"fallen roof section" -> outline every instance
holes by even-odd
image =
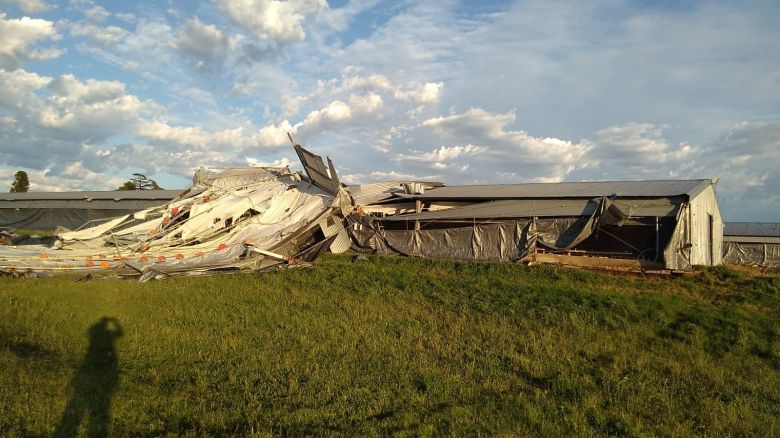
[[[352,209],[351,199],[334,178],[327,179],[333,184],[325,189],[321,178],[316,182],[286,168],[243,168],[199,169],[193,179],[193,186],[162,206],[118,216],[102,224],[76,231],[60,233],[54,247],[42,245],[0,246],[0,270],[11,274],[20,273],[50,274],[73,272],[104,276],[134,277],[142,281],[181,275],[206,275],[223,272],[258,271],[307,265],[326,249],[346,249],[342,242],[349,238],[343,226],[344,218]],[[319,157],[296,145],[296,149],[306,156],[305,168],[325,165]],[[128,196],[148,196],[150,191],[128,192]]]

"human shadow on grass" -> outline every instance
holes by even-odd
[[[88,416],[87,435],[91,437],[103,437],[108,436],[110,421],[110,403],[119,380],[118,363],[115,342],[123,333],[117,318],[103,317],[89,328],[88,332],[89,340],[89,346],[86,354],[78,370],[72,379],[70,389],[71,393],[70,398],[54,433],[54,437],[71,437],[75,436],[84,417]]]

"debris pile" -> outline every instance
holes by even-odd
[[[325,250],[341,252],[349,248],[349,236],[343,225],[352,208],[351,198],[339,183],[332,162],[327,169],[321,158],[295,144],[295,149],[303,163],[306,175],[291,172],[289,168],[255,167],[200,169],[195,174],[192,187],[167,204],[111,219],[101,224],[80,230],[59,233],[52,246],[40,244],[9,246],[0,246],[0,268],[4,273],[16,276],[20,273],[46,274],[76,272],[99,276],[128,277],[143,281],[181,275],[205,275],[223,272],[256,271],[309,265]]]

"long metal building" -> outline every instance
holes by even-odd
[[[724,253],[724,263],[741,264],[761,267],[780,268],[780,223],[738,222],[726,222],[723,239]]]
[[[4,227],[34,229],[54,229],[59,226],[71,229],[75,229],[91,221],[116,217],[167,203],[179,194],[181,190],[134,190],[130,191],[93,191],[5,193],[0,194],[0,226]]]
[[[714,189],[717,179],[692,180],[612,181],[428,187],[421,183],[396,184],[394,189],[376,184],[351,188],[360,215],[353,214],[350,229],[356,249],[378,253],[457,259],[518,260],[624,268],[690,269],[694,265],[716,265],[722,262],[723,225]],[[361,193],[373,194],[361,201]]]

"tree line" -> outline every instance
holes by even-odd
[[[163,190],[163,188],[158,185],[156,181],[143,174],[138,173],[134,173],[132,177],[116,190],[124,191],[131,190]],[[21,170],[15,173],[14,180],[9,191],[12,193],[23,193],[28,192],[30,185],[28,174],[25,171]]]

